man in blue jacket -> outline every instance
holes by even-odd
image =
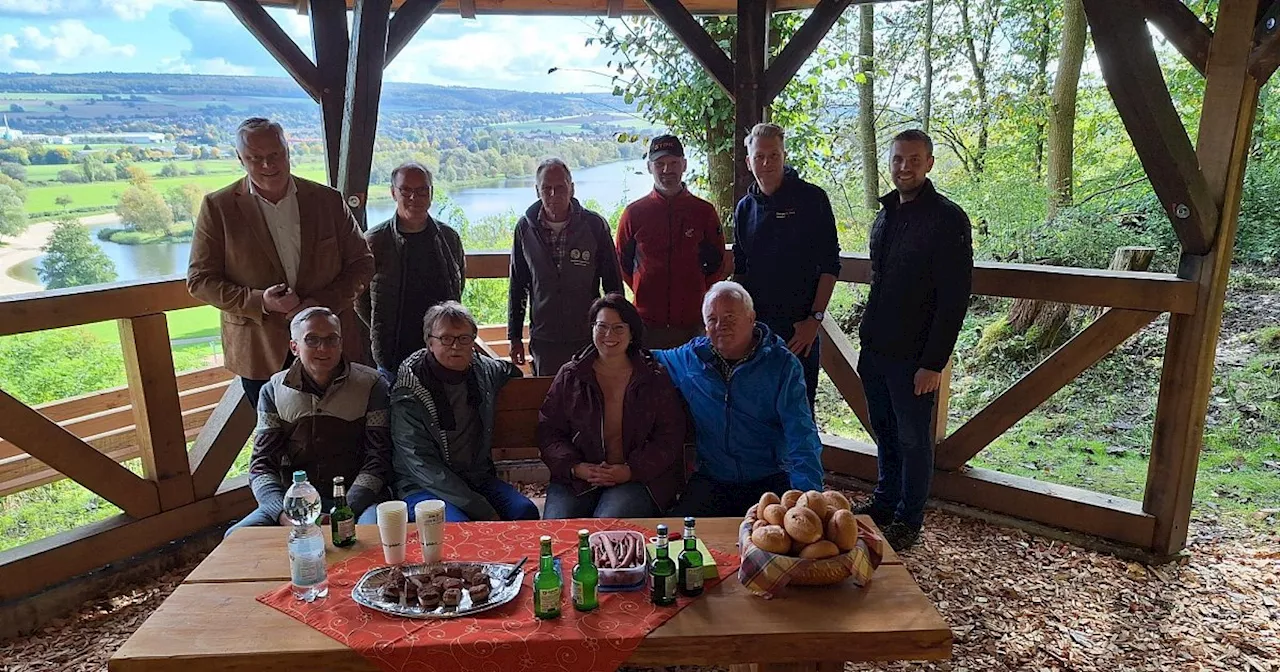
[[[786,347],[799,358],[803,368],[809,403],[813,408],[818,382],[820,340],[817,335],[841,269],[835,220],[827,194],[819,187],[801,179],[793,168],[785,167],[784,130],[773,124],[757,124],[746,139],[748,165],[756,181],[735,208],[734,279],[744,285],[754,300],[759,319],[786,342]]]
[[[737,282],[724,281],[713,284],[704,298],[702,311],[707,334],[675,349],[653,351],[686,401],[695,425],[697,466],[685,492],[671,516],[740,516],[766,492],[781,493],[789,489],[822,490],[821,446],[806,393],[801,364],[784,343],[767,325],[757,322],[752,296]]]

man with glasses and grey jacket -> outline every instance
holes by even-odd
[[[508,334],[512,362],[522,366],[526,359],[523,332],[527,308],[529,314],[530,336],[534,376],[552,376],[579,351],[591,343],[588,312],[593,301],[604,293],[623,293],[623,282],[609,225],[600,215],[584,208],[575,198],[570,170],[562,160],[553,158],[541,162],[536,173],[536,191],[539,200],[530,206],[516,225],[511,253],[508,316]]]

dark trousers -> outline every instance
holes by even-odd
[[[671,349],[676,348],[705,333],[702,326],[675,327],[659,326],[646,324],[644,328],[643,347],[650,350],[661,349]]]
[[[474,489],[491,504],[503,520],[537,520],[541,517],[535,503],[510,484],[494,477]],[[415,522],[415,507],[418,502],[440,498],[429,491],[422,490],[412,493],[404,497],[408,510],[409,522]],[[445,522],[470,522],[471,518],[465,512],[446,501],[445,506]]]
[[[589,344],[589,340],[578,342],[560,342],[531,340],[529,345],[533,362],[534,375],[555,377],[563,365],[571,360],[575,355]]]
[[[789,475],[784,473],[775,474],[759,480],[745,483],[729,483],[715,480],[696,472],[690,479],[686,489],[680,500],[668,515],[675,517],[693,516],[698,517],[740,517],[767,492],[773,492],[780,495],[791,488]]]
[[[934,447],[931,424],[936,392],[918,396],[914,392],[914,376],[919,367],[913,362],[888,358],[863,349],[859,356],[858,369],[866,395],[871,424],[876,436],[878,473],[878,483],[874,493],[873,514],[882,520],[892,517],[913,528],[919,528],[922,524],[933,471]]]
[[[245,394],[246,402],[256,411],[262,388],[269,382],[269,379],[261,379],[261,380],[242,378],[241,383]]]
[[[640,483],[633,481],[610,487],[597,487],[578,495],[569,487],[560,483],[550,483],[547,488],[543,519],[592,518],[643,518],[660,516],[660,512],[647,487]]]
[[[820,366],[821,333],[815,335],[808,355],[803,356],[796,355],[800,362],[805,380],[807,397],[810,404],[811,412],[816,410],[816,396]],[[774,323],[766,322],[767,326],[785,342],[794,336],[794,323]]]

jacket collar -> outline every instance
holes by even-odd
[[[532,203],[525,211],[525,220],[532,226],[539,226],[541,223],[542,205],[540,199]],[[571,225],[581,219],[585,210],[577,199],[571,199],[568,221],[570,226]]]
[[[939,197],[931,179],[926,178],[924,184],[921,188],[920,192],[912,202],[930,202],[934,201]],[[894,189],[878,199],[882,206],[889,209],[894,209],[901,205],[898,189]]]
[[[297,391],[315,394],[314,390],[318,390],[318,385],[306,372],[300,359],[296,359],[287,370],[283,380],[284,385]],[[344,357],[341,357],[328,386],[323,393],[315,396],[322,396],[331,390],[345,382],[350,373],[350,366]]]
[[[398,247],[402,247],[405,241],[404,235],[399,229],[399,217],[398,212],[393,212],[386,224],[389,228],[393,239]],[[423,232],[432,231],[438,231],[438,224],[430,214],[428,216],[426,226]]]
[[[599,357],[599,353],[595,345],[589,345],[574,356],[567,366],[567,374],[584,381],[594,378],[593,364]],[[634,380],[640,380],[661,372],[660,365],[648,350],[640,350],[629,357],[634,367],[633,376]]]
[[[692,195],[687,188],[686,184],[682,182],[680,190],[675,194],[669,197],[661,193],[656,187],[651,190],[649,197],[654,200],[664,203],[675,202],[684,200]]]
[[[780,194],[787,190],[787,188],[800,180],[798,172],[794,167],[784,165],[784,172],[782,182],[778,190],[771,195],[765,195],[761,189],[758,182],[753,179],[748,188],[748,195],[758,200],[762,200],[770,198],[775,198]]]
[[[743,361],[755,360],[775,347],[780,340],[776,338],[771,329],[762,322],[757,321],[754,328],[755,332],[756,344],[749,352],[748,356]],[[713,365],[719,356],[711,344],[708,336],[702,336],[694,341],[694,353],[704,364]]]

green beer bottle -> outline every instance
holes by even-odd
[[[355,524],[356,520],[355,514],[349,505],[345,493],[344,477],[338,476],[333,478],[333,493],[334,505],[330,513],[330,520],[332,540],[335,547],[345,548],[353,545],[356,540]]]
[[[598,569],[594,566],[592,551],[589,542],[589,530],[581,529],[578,534],[579,538],[578,549],[578,562],[572,573],[572,601],[575,609],[582,612],[588,612],[598,608],[598,588],[599,578]]]
[[[543,619],[555,619],[561,616],[562,579],[555,571],[551,547],[551,537],[543,534],[540,538],[540,554],[539,569],[535,575],[533,584],[534,596],[534,613],[536,618]]]
[[[689,597],[700,595],[703,591],[703,560],[701,552],[697,548],[697,542],[694,530],[696,520],[692,517],[686,517],[684,521],[683,542],[683,548],[678,557],[678,587],[681,594]]]
[[[674,604],[676,600],[677,569],[676,564],[668,555],[668,529],[666,525],[660,523],[657,527],[657,536],[655,556],[649,566],[651,600],[655,605],[666,606]]]

